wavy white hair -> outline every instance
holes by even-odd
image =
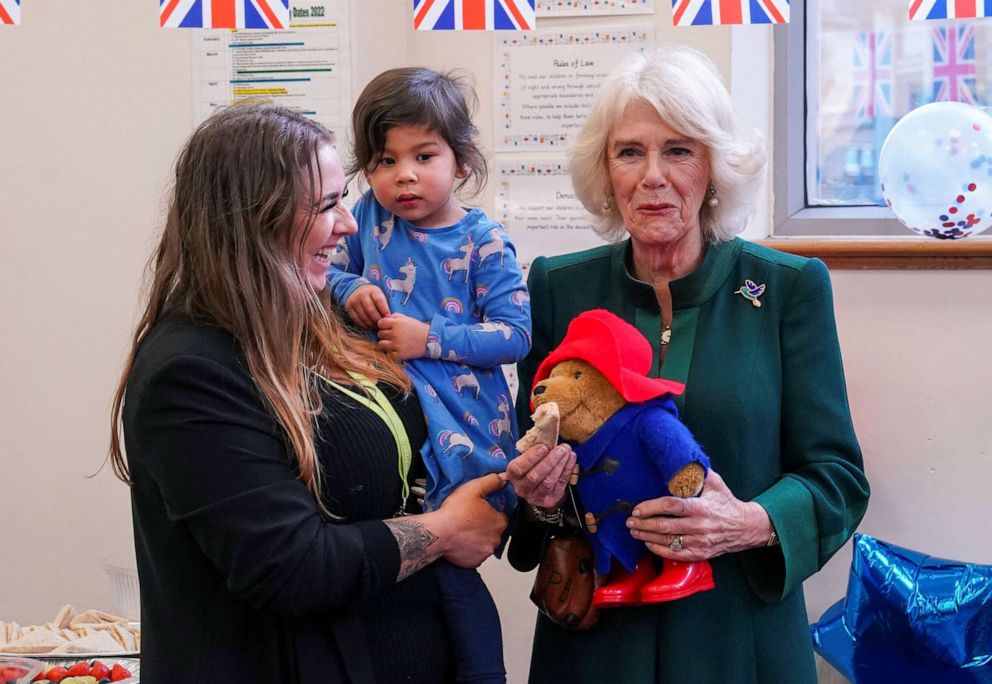
[[[710,182],[715,186],[720,205],[713,209],[705,201],[700,210],[700,222],[705,238],[713,244],[729,240],[743,229],[753,214],[759,186],[767,157],[765,142],[759,131],[742,126],[735,115],[731,98],[715,66],[704,54],[685,46],[653,49],[632,55],[616,67],[602,84],[583,128],[577,137],[570,156],[569,168],[576,196],[595,217],[594,228],[605,240],[616,241],[623,237],[626,230],[615,202],[607,203],[611,185],[607,163],[607,151],[613,127],[631,104],[643,102],[653,107],[665,123],[683,135],[701,142],[707,148],[711,172]]]

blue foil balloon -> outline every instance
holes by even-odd
[[[831,606],[811,628],[815,651],[856,684],[876,682],[963,684],[992,683],[992,566],[936,558],[863,535],[855,535],[854,551],[846,598]]]

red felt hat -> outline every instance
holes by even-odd
[[[561,343],[544,360],[538,368],[534,380],[534,385],[550,376],[553,367],[564,360],[579,359],[586,361],[603,374],[627,402],[641,402],[667,393],[679,395],[684,391],[684,385],[675,381],[648,377],[652,361],[652,348],[647,339],[632,325],[605,309],[596,309],[582,312],[572,320]]]

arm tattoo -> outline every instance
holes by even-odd
[[[401,581],[424,567],[438,558],[440,554],[427,551],[436,540],[438,537],[425,528],[422,523],[406,518],[395,518],[384,521],[398,543],[401,561],[397,582]]]

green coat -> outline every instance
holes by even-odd
[[[708,248],[703,264],[693,273],[670,284],[674,310],[671,341],[664,368],[659,369],[657,351],[651,373],[686,382],[686,393],[678,399],[680,414],[736,497],[759,502],[769,512],[782,545],[721,556],[712,560],[716,588],[682,600],[645,607],[607,610],[594,630],[582,633],[564,631],[539,617],[532,656],[531,683],[678,683],[682,684],[789,683],[817,682],[801,585],[849,539],[866,510],[869,490],[850,414],[836,330],[828,271],[820,260],[796,257],[736,239]],[[534,261],[529,274],[534,336],[531,354],[519,365],[520,387],[518,410],[522,430],[529,426],[528,394],[537,365],[561,340],[571,319],[586,309],[607,308],[633,324],[659,348],[661,313],[652,287],[631,277],[629,241],[570,255]],[[522,523],[509,547],[510,562],[523,571],[537,564],[544,530]],[[747,279],[766,286],[758,307],[738,292]]]

